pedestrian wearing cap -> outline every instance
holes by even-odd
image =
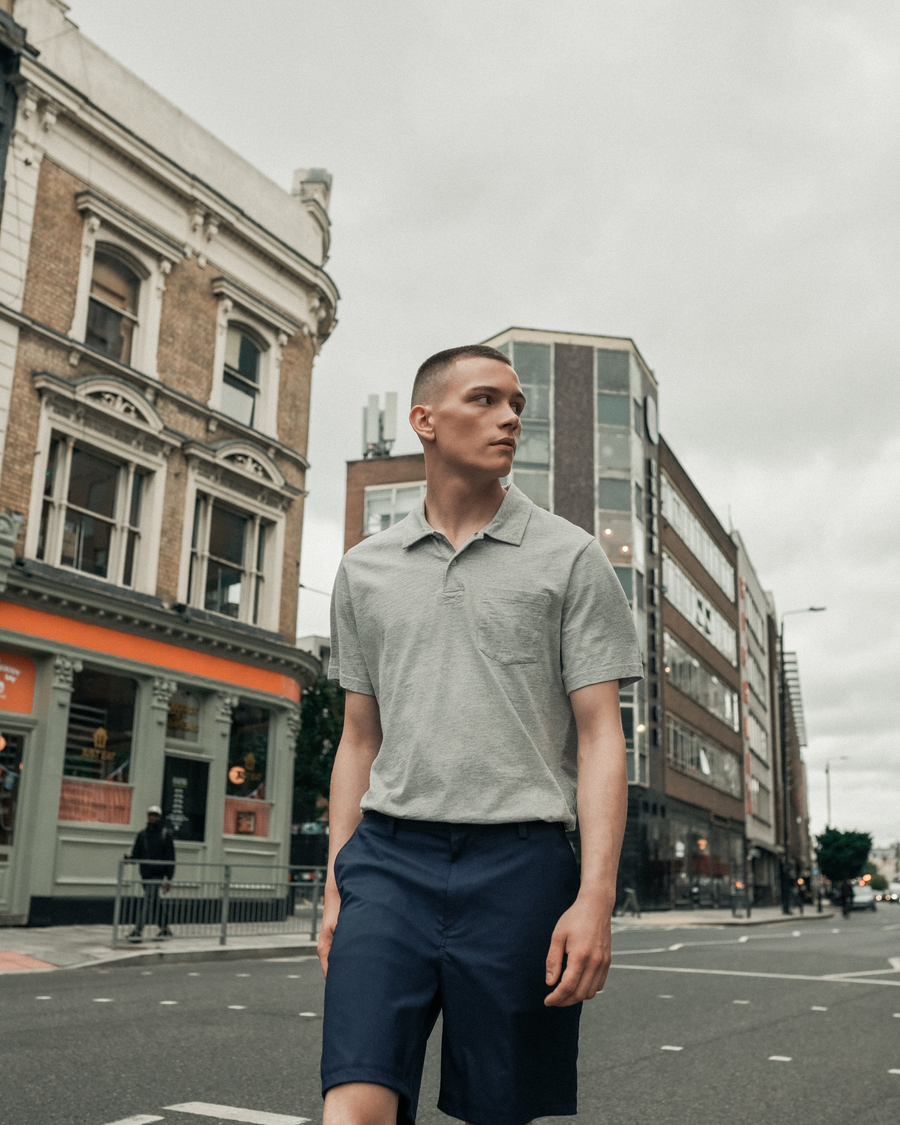
[[[330,851],[319,955],[326,978],[321,1066],[325,1125],[414,1125],[426,1045],[439,1013],[443,1015],[440,1110],[471,1125],[527,1125],[539,1117],[574,1114],[580,1005],[602,989],[610,962],[610,925],[627,804],[627,783],[618,689],[642,678],[642,662],[631,612],[622,587],[595,537],[537,506],[513,484],[504,489],[520,434],[525,395],[507,356],[478,344],[436,354],[419,367],[409,419],[424,448],[427,486],[424,502],[401,522],[353,547],[342,560],[333,594],[330,674],[346,688],[345,722],[330,787]],[[565,834],[577,817],[581,839],[581,871]]]
[[[175,868],[175,855],[173,838],[170,829],[163,824],[162,811],[158,805],[151,805],[147,811],[147,825],[137,836],[131,853],[126,859],[145,861],[140,863],[139,867],[143,890],[143,899],[135,926],[127,939],[132,942],[141,942],[144,925],[155,925],[159,928],[154,940],[161,940],[173,936],[167,924],[168,913],[164,895],[168,892]]]

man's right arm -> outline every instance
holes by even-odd
[[[382,733],[378,702],[374,696],[347,690],[346,694],[343,733],[335,758],[331,779],[329,801],[329,852],[322,925],[317,950],[323,972],[327,975],[328,956],[340,907],[340,898],[334,876],[334,858],[354,832],[361,818],[360,802],[368,788],[371,766],[381,747]]]

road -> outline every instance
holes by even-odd
[[[614,965],[604,994],[584,1007],[579,1120],[589,1125],[768,1125],[790,1121],[792,1125],[897,1125],[900,1109],[900,908],[884,908],[873,915],[760,928],[629,928],[614,935]],[[322,1121],[317,1077],[323,987],[315,960],[225,962],[10,975],[0,979],[3,1073],[0,1116],[4,1125],[141,1125],[158,1120],[170,1125],[214,1125],[237,1120],[267,1125]],[[434,1108],[438,1081],[437,1034],[429,1047],[419,1125],[449,1121]]]

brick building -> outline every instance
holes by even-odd
[[[60,0],[4,0],[0,5],[0,142],[5,169],[0,236],[0,907],[2,920],[38,923],[110,916],[117,860],[142,825],[147,804],[161,802],[176,834],[179,862],[285,862],[289,842],[293,751],[301,689],[315,678],[317,661],[294,644],[311,373],[315,355],[333,327],[338,294],[327,272],[330,176],[321,170],[297,172],[291,193],[279,188],[79,33]]]
[[[535,501],[598,536],[631,603],[644,657],[645,681],[621,694],[629,784],[628,816],[619,881],[636,887],[641,903],[650,907],[727,904],[733,884],[749,879],[757,902],[777,902],[781,831],[777,695],[772,688],[777,652],[770,639],[775,615],[770,596],[763,593],[741,538],[725,530],[657,429],[657,381],[631,339],[511,328],[486,341],[511,356],[528,398],[512,479]],[[423,456],[372,457],[348,463],[344,549],[402,519],[425,495]],[[805,793],[800,784],[802,761],[796,748],[792,800],[805,817]]]

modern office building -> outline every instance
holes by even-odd
[[[539,505],[560,514],[599,538],[633,607],[645,665],[645,681],[621,693],[629,785],[628,818],[620,868],[620,884],[634,886],[641,904],[652,908],[729,903],[732,886],[755,878],[759,903],[776,900],[780,852],[776,812],[781,797],[773,726],[778,696],[772,694],[771,612],[740,537],[725,530],[658,430],[657,380],[631,339],[511,328],[485,341],[510,356],[527,395],[522,434],[510,478]],[[420,455],[366,457],[348,463],[345,550],[403,518],[424,496],[424,458]]]
[[[299,171],[290,192],[274,184],[79,33],[60,0],[9,0],[0,6],[0,143],[6,164],[0,236],[0,895],[0,920],[39,923],[110,918],[118,860],[129,847],[149,805],[161,803],[175,833],[178,862],[280,863],[288,854],[293,765],[301,689],[315,680],[319,664],[294,644],[311,371],[315,355],[333,326],[338,292],[327,273],[330,177],[321,170]]]

